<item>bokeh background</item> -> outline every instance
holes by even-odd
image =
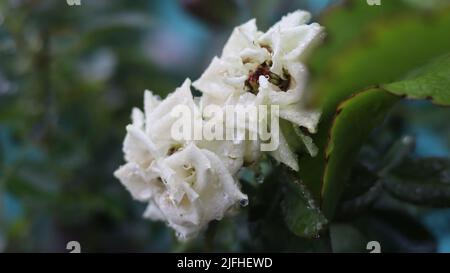
[[[236,251],[259,250],[253,245],[243,213],[232,220],[224,220],[214,247],[202,243],[207,234],[188,244],[178,243],[172,232],[162,223],[153,223],[140,217],[146,205],[134,202],[112,173],[123,162],[121,145],[132,106],[142,106],[143,90],[148,89],[164,97],[182,83],[186,77],[196,80],[215,54],[219,54],[223,45],[234,26],[256,16],[260,28],[265,29],[286,13],[300,8],[310,10],[318,19],[329,5],[338,5],[340,1],[264,0],[167,0],[161,1],[81,0],[81,6],[70,6],[63,0],[0,0],[0,252],[66,252],[66,243],[73,240],[80,241],[83,252],[160,252],[204,250]],[[416,153],[423,156],[450,156],[450,131],[448,110],[434,107],[426,103],[404,103],[393,114],[392,120],[408,119],[407,125],[395,127],[396,134],[412,136],[416,142]],[[437,251],[450,252],[450,210],[434,209],[421,213],[420,220],[437,242]],[[432,1],[436,5],[428,7],[419,1],[408,0],[417,9],[434,8],[443,1]]]

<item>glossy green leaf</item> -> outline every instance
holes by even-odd
[[[368,86],[389,82],[401,78],[407,73],[416,68],[422,66],[432,59],[447,53],[450,47],[450,37],[447,32],[450,27],[450,10],[446,9],[437,13],[431,13],[426,16],[421,13],[411,13],[403,15],[392,16],[379,21],[375,20],[348,44],[333,52],[329,57],[326,65],[317,72],[318,76],[314,78],[313,88],[323,99],[323,113],[318,132],[313,138],[320,151],[317,157],[304,156],[300,158],[300,168],[299,175],[312,192],[316,199],[320,199],[322,190],[322,179],[325,168],[325,150],[327,146],[329,135],[336,109],[341,102],[356,92]]]
[[[438,158],[422,158],[424,159],[411,160],[413,159],[406,160],[391,172],[387,178],[383,180],[383,186],[392,194],[398,198],[403,200],[421,205],[425,205],[437,207],[450,207],[450,160]]]
[[[322,208],[326,216],[331,217],[334,213],[339,199],[344,189],[356,156],[365,140],[373,129],[382,123],[386,115],[399,98],[382,90],[374,88],[361,92],[342,103],[338,108],[330,133],[330,137],[326,152],[326,164],[323,177],[322,198]]]
[[[405,97],[413,99],[429,99],[433,102],[440,105],[450,105],[450,57],[447,55],[434,61],[415,72],[413,77],[406,80],[382,86],[387,89],[374,88],[361,92],[342,103],[338,108],[330,130],[329,140],[325,152],[325,158],[326,162],[324,171],[322,189],[322,209],[327,217],[331,217],[334,213],[357,154],[365,140],[372,130],[380,125],[391,108],[400,98]]]
[[[450,54],[443,57],[437,59],[437,60],[415,72],[409,79],[385,85],[383,85],[383,89],[387,90],[392,93],[412,99],[426,99],[431,100],[434,104],[446,106],[450,106]]]
[[[244,190],[250,197],[248,211],[249,230],[251,237],[249,244],[259,251],[280,252],[296,252],[300,251],[311,252],[326,252],[330,250],[329,239],[325,234],[318,239],[315,233],[307,236],[297,236],[287,224],[286,217],[288,212],[293,219],[297,212],[299,216],[308,216],[308,214],[303,214],[304,209],[301,203],[296,203],[304,197],[299,197],[298,192],[297,184],[292,184],[293,177],[288,175],[288,170],[280,166],[265,176],[264,182],[251,186],[247,183],[243,183]],[[286,198],[295,205],[299,205],[292,207],[286,202]],[[311,217],[307,219],[317,222]],[[311,223],[305,222],[308,226]]]
[[[450,37],[447,32],[450,27],[450,8],[428,17],[420,14],[412,14],[405,16],[394,16],[388,20],[376,21],[365,31],[359,39],[331,57],[327,69],[331,72],[323,71],[328,78],[322,80],[317,88],[318,92],[323,93],[325,99],[324,104],[324,115],[331,117],[336,107],[342,100],[355,93],[355,90],[360,90],[368,86],[392,82],[403,77],[412,70],[425,65],[432,59],[448,53],[450,46]]]
[[[282,203],[282,207],[285,221],[289,229],[298,236],[308,238],[313,238],[318,237],[319,233],[325,228],[328,222],[316,204],[312,196],[306,188],[301,182],[293,181],[286,182],[286,187],[284,195],[284,199]]]

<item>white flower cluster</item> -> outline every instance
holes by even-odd
[[[204,122],[200,109],[205,106],[213,104],[223,107],[230,105],[256,106],[261,105],[279,105],[279,117],[304,128],[314,134],[321,113],[306,108],[304,102],[307,71],[302,61],[307,53],[322,37],[322,27],[315,23],[307,24],[311,17],[309,13],[302,11],[296,11],[284,17],[265,33],[257,30],[255,19],[235,28],[224,48],[221,57],[216,57],[201,77],[191,85],[203,93],[199,99],[192,97],[190,80],[186,80],[178,89],[162,101],[147,90],[144,95],[144,112],[136,108],[132,110],[132,124],[128,125],[123,147],[126,163],[116,171],[115,175],[129,191],[134,199],[149,203],[144,216],[154,220],[164,221],[177,232],[179,238],[184,239],[194,236],[212,220],[220,219],[232,210],[237,204],[244,205],[248,203],[246,195],[241,192],[236,175],[245,162],[256,162],[260,156],[259,141],[251,140],[232,141],[228,140],[199,140],[185,141],[175,140],[171,135],[171,128],[177,119],[169,112],[178,105],[187,105],[194,114],[196,122]],[[299,168],[295,155],[290,149],[282,133],[277,130],[272,130],[273,137],[279,138],[279,147],[270,153],[274,158],[295,170]]]

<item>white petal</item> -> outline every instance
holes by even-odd
[[[159,156],[157,148],[150,138],[148,138],[142,130],[137,127],[133,125],[128,125],[127,128],[128,133],[125,138],[123,146],[123,150],[125,155],[125,159],[129,162],[134,162],[138,164],[143,168],[147,167],[151,164],[153,160]]]
[[[235,92],[242,93],[243,91],[244,83],[248,75],[248,70],[243,65],[240,60],[235,57],[233,58],[226,58],[220,59],[216,57],[214,58],[209,66],[198,80],[193,83],[193,86],[204,94],[218,99],[222,102],[224,101]]]
[[[144,123],[144,114],[141,110],[137,108],[133,108],[132,111],[132,117],[131,115],[132,120],[132,124],[136,127],[142,129],[143,129]]]
[[[281,29],[286,28],[294,27],[300,25],[308,23],[311,19],[311,15],[308,11],[297,10],[282,17],[282,19],[278,22],[273,25],[268,31],[269,32],[274,29],[281,28]]]
[[[134,199],[141,201],[145,201],[149,200],[152,196],[156,188],[152,187],[151,183],[157,177],[154,173],[150,172],[143,172],[137,164],[133,163],[128,163],[120,167],[114,174],[121,182],[131,194]]]
[[[324,36],[323,31],[323,27],[316,23],[311,24],[299,26],[291,29],[286,30],[282,35],[283,39],[285,42],[283,45],[285,53],[286,53],[285,60],[298,61],[303,60],[311,48],[313,48],[322,40]]]
[[[235,143],[230,140],[218,140],[206,141],[207,140],[196,143],[202,149],[206,149],[216,154],[221,160],[231,174],[234,174],[242,167],[244,158],[245,146],[244,142],[239,143]]]
[[[195,118],[196,125],[201,122],[201,117],[199,109],[195,102],[191,92],[190,86],[191,82],[187,78],[181,87],[177,88],[175,92],[171,94],[156,107],[147,118],[148,128],[148,133],[152,139],[156,142],[170,143],[175,144],[176,142],[172,135],[172,127],[179,117],[174,116],[170,113],[174,108],[181,105],[189,108],[191,112],[191,116]],[[195,126],[190,133],[190,137],[196,137],[195,132],[200,131],[199,126]]]
[[[143,212],[143,217],[146,218],[157,221],[165,221],[166,218],[163,213],[154,202],[154,201],[151,200],[148,205],[144,213]]]
[[[146,119],[145,118],[146,129],[145,129],[147,133],[148,133],[151,127],[151,123],[150,119],[149,119],[153,110],[160,104],[161,100],[159,96],[155,96],[151,91],[147,90],[145,90],[144,95],[144,111]]]
[[[231,175],[229,171],[225,168],[220,160],[217,155],[207,150],[202,150],[210,161],[214,172],[215,177],[219,180],[221,185],[225,191],[223,192],[219,192],[219,196],[225,194],[227,195],[224,201],[228,201],[229,203],[225,203],[225,209],[218,213],[222,214],[231,206],[240,201],[248,199],[247,195],[243,194],[240,190],[236,182]],[[218,199],[217,202],[219,202],[222,200]]]
[[[280,131],[279,136],[279,144],[278,149],[272,152],[271,153],[272,156],[278,161],[288,166],[294,170],[294,171],[298,171],[299,169],[298,163],[297,159],[295,155],[291,150],[283,134]]]
[[[167,98],[160,102],[156,108],[149,114],[149,119],[151,123],[158,120],[162,117],[170,112],[172,108],[180,104],[186,104],[192,107],[194,103],[190,87],[191,82],[187,78],[182,85],[176,89],[174,93],[169,94]]]
[[[286,107],[281,108],[279,113],[281,118],[288,120],[299,126],[307,128],[310,133],[316,133],[318,124],[321,114],[318,110],[306,110],[301,108],[303,107],[299,104],[294,104]]]
[[[318,152],[318,147],[313,143],[313,139],[309,136],[303,133],[298,126],[294,125],[293,124],[296,133],[302,140],[303,144],[304,142],[305,147],[310,155],[313,157],[317,156]]]
[[[298,63],[291,63],[286,66],[291,77],[291,85],[287,91],[280,91],[278,88],[271,84],[271,91],[269,95],[271,104],[279,105],[281,106],[296,103],[300,101],[304,95],[304,91],[308,74],[307,70],[302,64]]]
[[[161,180],[165,187],[167,193],[173,203],[176,204],[180,203],[186,193],[186,192],[182,185],[184,182],[182,178],[178,177],[176,172],[165,162],[166,158],[156,161],[152,168],[158,173]]]
[[[242,25],[235,28],[232,33],[230,37],[225,45],[222,53],[222,57],[229,56],[233,56],[237,53],[241,52],[241,50],[254,46],[253,42],[262,34],[258,32],[255,19],[253,19]]]
[[[163,194],[154,198],[154,203],[163,214],[167,223],[171,227],[177,232],[177,236],[181,239],[186,239],[190,237],[195,236],[201,229],[205,227],[200,210],[198,210],[196,203],[191,202],[185,198],[180,204],[175,205],[167,194]]]

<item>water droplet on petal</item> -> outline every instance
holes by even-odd
[[[243,207],[247,206],[249,202],[248,199],[244,199],[246,198],[242,199],[239,201],[239,204]]]

